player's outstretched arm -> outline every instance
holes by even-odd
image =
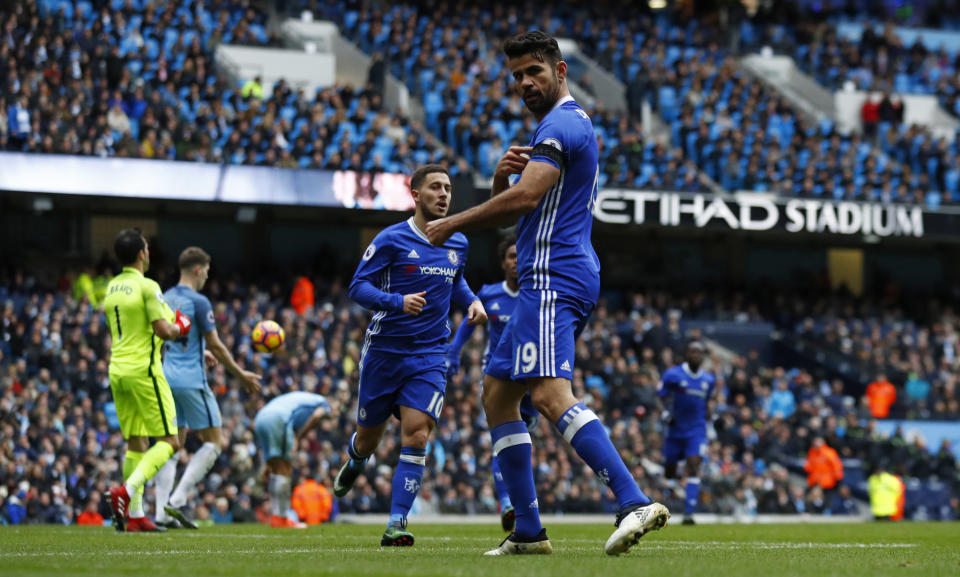
[[[213,329],[205,334],[206,344],[208,349],[213,355],[232,375],[238,379],[249,394],[254,394],[259,392],[261,388],[261,376],[253,372],[242,369],[235,361],[230,352],[220,339],[217,330]]]
[[[512,225],[523,215],[535,209],[545,194],[559,181],[560,171],[557,167],[545,162],[532,162],[527,164],[518,183],[483,203],[463,212],[427,223],[425,232],[432,244],[439,246],[446,242],[455,232],[463,232]]]

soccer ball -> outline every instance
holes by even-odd
[[[252,343],[255,350],[259,352],[270,353],[282,346],[285,340],[285,333],[281,326],[276,322],[269,320],[265,320],[256,324],[252,332]]]

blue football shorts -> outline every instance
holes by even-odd
[[[427,414],[435,420],[439,419],[443,406],[446,382],[446,366],[444,352],[418,355],[399,355],[368,350],[361,360],[358,397],[358,424],[365,426],[377,426],[388,420],[391,414],[399,418],[399,407],[404,406],[415,409]]]
[[[694,456],[706,457],[707,448],[707,441],[705,435],[701,434],[697,434],[685,437],[673,436],[666,436],[664,441],[663,454],[664,462],[669,465],[675,464],[687,458]]]
[[[521,380],[534,377],[559,377],[572,380],[575,357],[576,340],[585,327],[593,308],[594,304],[559,294],[555,291],[521,289],[515,309],[487,366],[487,374],[502,380]]]

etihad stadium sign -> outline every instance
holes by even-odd
[[[721,228],[746,231],[767,231],[778,230],[790,233],[801,233],[875,236],[880,237],[925,237],[928,213],[918,205],[846,202],[806,198],[784,198],[762,193],[747,192],[730,195],[698,194],[614,189],[599,190],[594,210],[594,218],[602,223],[643,225],[652,224],[667,227]]]

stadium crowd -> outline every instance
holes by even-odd
[[[403,116],[387,114],[380,104],[381,95],[367,88],[335,85],[310,96],[283,83],[265,88],[258,78],[244,79],[239,87],[217,75],[214,53],[220,43],[265,46],[279,45],[265,30],[266,15],[246,3],[227,2],[99,3],[95,11],[89,2],[58,2],[26,0],[15,2],[12,11],[0,10],[0,79],[0,149],[22,151],[108,157],[148,158],[285,167],[403,171],[412,164],[432,161],[446,163],[455,171],[461,170],[453,154],[426,141],[421,131]]]
[[[268,166],[398,172],[432,160],[461,173],[476,171],[488,177],[507,146],[526,143],[534,124],[515,92],[499,43],[526,21],[579,42],[581,49],[625,84],[629,110],[619,115],[598,105],[589,110],[600,142],[601,185],[702,192],[715,183],[724,189],[770,191],[786,195],[938,205],[960,201],[960,174],[956,146],[897,120],[868,117],[865,134],[840,134],[832,122],[812,123],[777,94],[736,66],[733,56],[765,44],[794,49],[797,60],[828,87],[851,77],[867,88],[877,85],[899,91],[920,90],[927,84],[888,80],[911,75],[928,83],[952,110],[956,80],[951,57],[916,45],[905,49],[893,33],[865,34],[857,45],[801,17],[791,26],[774,26],[739,15],[724,27],[668,14],[634,14],[624,19],[606,3],[595,5],[562,4],[547,18],[537,17],[535,2],[483,6],[415,1],[392,5],[375,2],[287,2],[288,14],[311,10],[316,17],[336,21],[345,36],[374,57],[369,83],[364,87],[332,86],[311,94],[285,85],[265,86],[256,78],[243,78],[238,86],[217,74],[214,52],[220,43],[274,46],[281,42],[267,33],[268,15],[245,2],[107,2],[18,0],[11,11],[0,11],[0,79],[0,149],[89,155],[172,159]],[[383,76],[388,72],[404,81],[425,109],[424,125],[382,107]],[[642,103],[650,101],[668,126],[669,141],[650,139],[640,122]],[[588,94],[594,90],[584,67],[571,66],[571,78]]]
[[[4,523],[68,523],[110,516],[100,494],[119,477],[122,441],[112,407],[107,370],[109,335],[97,303],[108,272],[102,277],[87,273],[48,280],[9,270],[0,279],[0,498]],[[723,387],[713,403],[700,511],[742,515],[797,512],[843,514],[863,513],[849,485],[835,478],[807,488],[797,480],[818,437],[845,459],[887,465],[906,477],[937,478],[951,487],[953,511],[958,507],[957,463],[948,445],[926,448],[923,439],[880,435],[873,420],[890,395],[879,387],[856,399],[842,381],[828,382],[806,370],[764,366],[756,355],[724,357],[715,352],[711,362]],[[250,420],[266,401],[286,391],[301,389],[327,395],[335,415],[318,431],[309,434],[295,453],[294,469],[299,479],[313,478],[329,487],[354,424],[359,355],[369,314],[348,300],[341,280],[315,280],[315,295],[304,296],[301,282],[295,310],[289,305],[287,287],[247,285],[235,279],[213,279],[208,286],[221,338],[242,365],[264,374],[262,395],[251,399],[217,366],[209,375],[223,411],[225,450],[191,502],[198,519],[208,523],[264,520],[269,509]],[[578,344],[574,393],[601,416],[628,465],[646,493],[679,507],[682,499],[663,478],[661,409],[656,390],[660,373],[678,362],[685,344],[699,333],[681,328],[683,319],[763,318],[763,309],[750,309],[737,300],[701,295],[684,300],[655,291],[609,296],[597,310]],[[778,319],[823,338],[851,341],[842,347],[853,359],[866,350],[919,372],[910,382],[895,382],[893,410],[924,418],[959,419],[957,319],[949,314],[933,325],[873,324],[857,320],[855,309],[844,305],[833,315],[830,307],[801,301],[793,309],[795,317]],[[479,513],[497,511],[490,472],[490,439],[479,404],[483,331],[477,331],[464,349],[460,372],[451,378],[415,513]],[[551,426],[542,419],[534,433],[536,479],[542,512],[615,512],[616,505],[604,487],[573,455]],[[383,512],[388,510],[396,440],[390,431],[353,491],[334,506],[340,512]],[[269,356],[251,351],[250,330],[261,319],[276,319],[287,331],[287,355]],[[176,279],[159,272],[162,287],[170,286]]]

